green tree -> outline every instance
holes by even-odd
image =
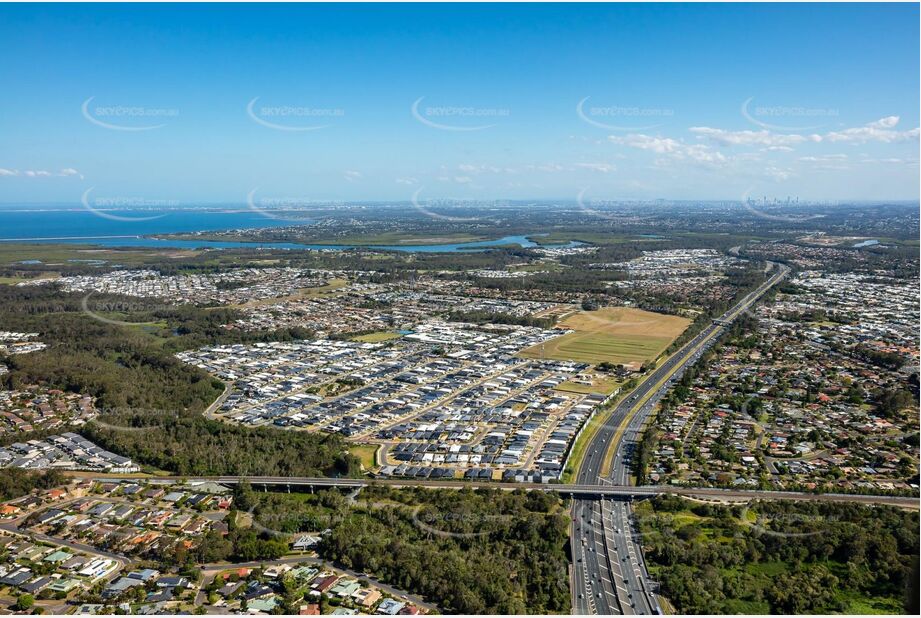
[[[17,597],[16,608],[21,611],[26,611],[30,610],[33,606],[35,601],[33,595],[27,593],[23,593]]]
[[[251,485],[246,478],[242,479],[234,486],[232,495],[235,508],[240,511],[247,512],[251,510],[255,505],[257,500]]]

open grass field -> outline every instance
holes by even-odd
[[[482,241],[500,238],[496,235],[485,235],[459,232],[438,234],[401,232],[397,231],[376,233],[359,233],[340,235],[333,237],[323,237],[323,231],[315,233],[309,232],[296,238],[292,238],[290,242],[323,245],[353,245],[367,247],[407,245],[441,245]],[[219,241],[244,242],[253,243],[254,248],[262,241],[246,231],[234,232],[190,233],[183,232],[156,235],[160,238],[178,240]]]
[[[651,240],[646,238],[640,238],[635,235],[629,234],[616,234],[609,232],[577,231],[555,230],[543,235],[537,235],[528,238],[541,245],[558,244],[574,241],[599,245],[610,245],[619,244],[636,240]]]
[[[293,294],[286,296],[253,300],[233,306],[242,307],[255,307],[276,304],[284,302],[308,298],[315,298],[332,295],[349,283],[346,279],[332,279],[328,284],[319,287],[303,288],[298,290]]]
[[[366,246],[418,244],[433,245],[461,243],[489,240],[491,236],[465,233],[450,233],[438,235],[400,232],[385,232],[377,234],[358,234],[328,239],[310,240],[314,244],[329,244],[333,245],[350,244]]]
[[[569,316],[560,324],[564,327],[583,332],[599,332],[607,334],[626,335],[638,335],[664,337],[673,339],[682,333],[690,323],[686,318],[657,313],[629,307],[607,307],[594,311],[582,311]]]
[[[104,260],[126,265],[135,266],[166,258],[177,259],[196,255],[201,252],[191,250],[152,248],[102,248],[89,245],[37,243],[27,244],[0,242],[0,265],[12,265],[18,262],[28,260],[40,260],[43,265],[65,264],[69,260]]]
[[[541,346],[534,346],[523,351],[522,355],[531,358],[547,358],[559,360],[571,360],[596,364],[607,361],[611,363],[637,366],[660,355],[690,324],[690,319],[655,313],[633,308],[613,307],[590,312],[582,311],[566,317],[558,326],[576,331],[549,341]]]
[[[364,470],[369,471],[377,467],[376,456],[380,446],[375,444],[351,444],[348,449],[351,455],[358,457]]]
[[[545,261],[538,261],[526,264],[511,265],[506,268],[511,272],[531,272],[554,271],[561,271],[564,267],[557,262]]]
[[[667,347],[672,339],[667,337],[633,336],[627,335],[611,335],[604,333],[592,332],[594,333],[574,333],[563,337],[559,340],[545,345],[545,357],[568,359],[591,363],[611,362],[627,364],[641,362],[654,358]]]
[[[400,338],[402,336],[398,333],[390,331],[378,331],[356,336],[350,339],[353,341],[367,343],[376,343]]]

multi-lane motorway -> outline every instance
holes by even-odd
[[[571,542],[574,558],[572,589],[574,614],[646,614],[661,613],[653,586],[649,580],[628,501],[589,500],[577,499],[572,508]],[[695,363],[726,326],[755,303],[763,294],[787,275],[790,269],[780,265],[773,265],[775,272],[771,277],[697,335],[652,372],[614,408],[593,437],[576,475],[577,485],[607,484],[625,486],[630,484],[630,458],[644,423],[658,401],[687,367]]]

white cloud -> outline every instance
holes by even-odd
[[[418,180],[413,177],[402,177],[394,179],[397,184],[408,185],[414,185],[418,184]]]
[[[623,137],[610,135],[609,140],[616,143],[666,156],[670,160],[689,160],[693,162],[714,166],[722,165],[729,161],[727,157],[720,152],[704,144],[687,144],[682,141],[669,138],[657,137],[640,134],[633,134]]]
[[[53,172],[46,170],[21,170],[0,168],[0,176],[11,177],[43,178],[58,177],[76,177],[83,179],[83,175],[73,168],[64,168],[57,172]]]
[[[688,130],[702,138],[706,138],[725,146],[742,146],[757,145],[769,147],[788,147],[808,141],[817,142],[822,140],[821,136],[815,135],[806,136],[797,134],[779,134],[766,130],[754,131],[750,130],[732,131],[708,127],[692,127]]]
[[[828,133],[824,138],[830,142],[845,142],[856,143],[875,142],[890,143],[917,140],[921,131],[917,128],[906,131],[893,130],[899,121],[899,116],[888,116],[860,127],[847,129],[840,131]]]
[[[344,179],[349,182],[352,182],[356,180],[360,179],[364,176],[361,172],[353,170],[346,170],[343,174]]]
[[[867,157],[860,160],[860,163],[871,164],[891,164],[898,165],[903,164],[917,166],[918,162],[917,160],[898,158],[871,158]]]
[[[849,157],[845,154],[826,154],[828,155],[808,156],[798,157],[798,161],[809,164],[811,170],[822,171],[837,171],[849,169],[847,163]]]
[[[577,168],[586,169],[592,171],[603,173],[608,173],[616,171],[616,166],[612,164],[606,163],[576,163],[575,166]]]
[[[777,133],[767,130],[754,131],[750,130],[732,131],[709,127],[692,127],[688,130],[701,138],[710,140],[724,146],[764,146],[770,149],[781,149],[804,143],[839,142],[863,143],[872,141],[886,143],[905,141],[919,138],[919,128],[906,131],[893,130],[899,121],[899,116],[888,116],[859,127],[830,132],[823,135],[815,134],[806,135],[791,133]]]
[[[563,172],[574,172],[580,170],[588,170],[603,173],[615,172],[617,168],[616,164],[604,162],[583,162],[567,164],[549,162],[538,164],[526,164],[519,167],[507,167],[493,165],[464,163],[457,165],[456,170],[464,176],[476,176],[484,174],[497,174],[515,175],[527,172],[558,173]],[[447,174],[452,173],[449,167],[441,166],[442,171]],[[442,177],[446,180],[450,179],[446,176]]]
[[[517,172],[512,168],[505,168],[492,165],[459,164],[457,168],[460,172],[476,174],[485,173],[491,173],[495,174],[506,173],[512,174]]]
[[[704,145],[691,145],[686,147],[685,151],[681,155],[697,162],[703,163],[722,164],[727,161],[727,157],[718,151],[713,150]]]
[[[848,159],[847,154],[827,154],[829,155],[811,156],[805,156],[797,158],[799,161],[808,162],[828,162],[843,161]]]
[[[891,129],[897,125],[900,119],[900,116],[889,116],[881,119],[877,121],[869,123],[867,126],[878,129]]]
[[[765,175],[772,180],[779,182],[788,180],[793,174],[793,170],[786,168],[781,168],[774,166],[770,166],[765,169]]]
[[[608,137],[610,141],[631,147],[654,152],[658,154],[666,154],[679,152],[684,147],[682,143],[674,139],[649,136],[642,134],[632,134],[625,137],[613,136]]]
[[[463,176],[458,175],[454,176],[440,176],[436,179],[441,182],[460,184],[469,184],[473,182],[473,178],[469,176]]]

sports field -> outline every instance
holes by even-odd
[[[577,331],[551,340],[540,346],[534,346],[523,351],[521,355],[532,358],[545,358],[561,360],[571,360],[596,364],[606,361],[611,363],[638,366],[644,362],[655,358],[664,351],[673,340],[685,330],[691,321],[685,318],[655,313],[633,308],[615,307],[589,312],[578,312],[564,319],[558,326]]]

